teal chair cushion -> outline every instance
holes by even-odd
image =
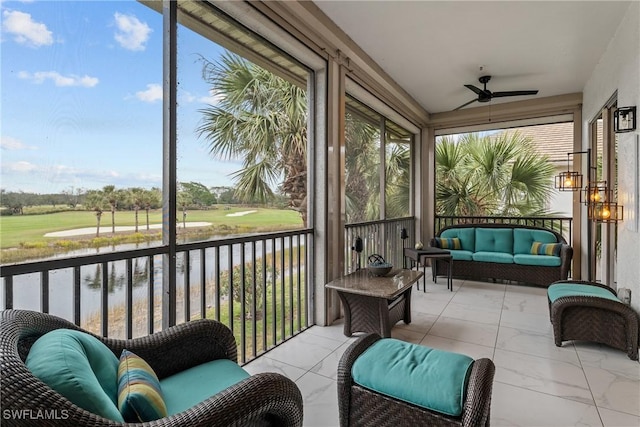
[[[514,264],[514,257],[512,254],[499,252],[490,252],[480,251],[482,252],[477,252],[473,254],[473,261],[488,262],[508,264]]]
[[[542,230],[524,229],[515,228],[513,232],[514,245],[513,250],[513,254],[530,254],[531,249],[533,242],[550,243],[556,243],[557,241],[556,236],[551,232]]]
[[[457,238],[460,240],[461,248],[464,250],[473,252],[475,249],[475,228],[453,228],[442,231],[439,237],[442,238]]]
[[[249,377],[248,373],[237,364],[227,359],[220,359],[201,364],[163,379],[160,382],[168,414],[174,415],[192,407],[223,390]]]
[[[550,286],[547,291],[549,299],[552,303],[559,298],[569,296],[587,296],[598,297],[618,301],[620,300],[611,292],[606,289],[586,284],[575,284],[558,282],[560,283],[555,283]]]
[[[538,255],[522,254],[514,254],[513,259],[515,264],[523,265],[542,266],[556,267],[561,265],[561,258],[557,256]]]
[[[443,351],[388,338],[379,340],[366,350],[355,362],[352,368],[352,376],[355,383],[384,395],[451,416],[460,416],[463,408],[468,379],[474,360],[465,355]]]
[[[476,240],[475,252],[499,252],[513,254],[513,229],[501,228],[476,228],[476,233],[475,242]]]
[[[109,348],[96,338],[86,333],[68,329],[57,329],[42,336],[34,343],[27,357],[25,364],[32,373],[54,390],[79,407],[102,417],[116,421],[124,422],[123,418],[117,407],[117,373],[119,361]]]

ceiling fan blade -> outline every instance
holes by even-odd
[[[476,87],[472,85],[466,84],[464,86],[471,90],[478,95],[479,95],[485,92],[483,90]]]
[[[515,96],[532,95],[536,95],[538,92],[538,90],[525,90],[523,91],[514,91],[494,92],[492,93],[492,97],[504,97]]]
[[[458,110],[472,103],[477,101],[477,99],[474,99],[454,109],[453,111]]]

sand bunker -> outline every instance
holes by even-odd
[[[225,216],[230,217],[238,217],[253,213],[257,212],[257,210],[251,210],[247,211],[244,211],[233,213],[228,214]]]

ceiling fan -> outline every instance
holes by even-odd
[[[486,85],[490,80],[492,76],[486,75],[488,76],[481,76],[478,81],[483,84],[485,88],[481,89],[472,85],[467,84],[463,85],[478,95],[478,97],[454,109],[454,111],[462,108],[472,103],[477,101],[482,103],[489,102],[491,99],[499,97],[519,96],[526,95],[536,95],[538,92],[538,90],[509,91],[499,92],[492,92],[487,89]]]

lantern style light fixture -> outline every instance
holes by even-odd
[[[561,173],[555,177],[555,187],[561,191],[579,191],[582,187],[582,174],[570,170],[570,155],[574,153],[567,153],[567,171]]]
[[[607,199],[609,190],[608,189],[606,181],[596,181],[594,182],[588,182],[582,191],[583,191],[583,201],[585,205],[588,205],[596,203],[602,203]]]
[[[613,193],[608,187],[606,181],[599,181],[591,179],[592,171],[597,169],[591,165],[591,149],[590,150],[567,153],[567,172],[562,172],[555,177],[555,188],[561,191],[581,191],[580,197],[582,202],[587,206],[587,218],[596,222],[615,222],[623,220],[623,206],[617,204],[614,200]],[[589,173],[586,185],[582,188],[583,175],[577,172],[571,171],[570,164],[570,156],[586,154]]]
[[[592,220],[596,222],[607,223],[611,223],[623,220],[623,206],[619,205],[614,202],[603,202],[601,203],[596,203],[589,205],[588,210],[588,217]]]

